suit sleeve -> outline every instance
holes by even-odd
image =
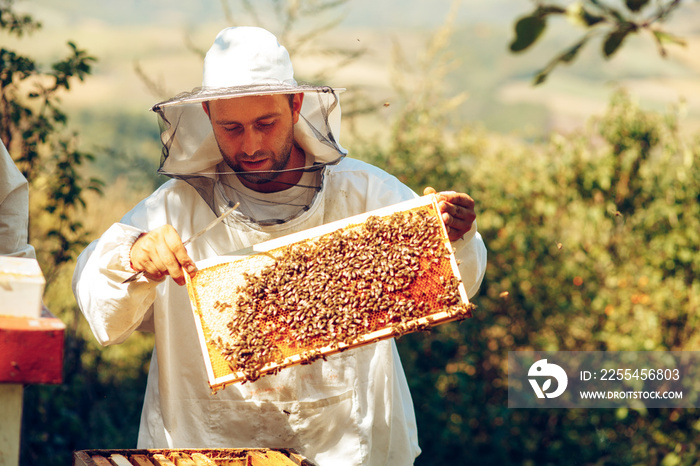
[[[155,299],[158,282],[153,282],[144,277],[136,281],[124,284],[123,281],[135,273],[130,264],[129,255],[132,244],[144,230],[126,223],[118,223],[111,226],[100,238],[89,245],[78,258],[73,277],[73,291],[79,306],[99,343],[106,346],[123,342],[135,330],[148,330],[153,303]]]
[[[487,262],[487,251],[481,235],[477,232],[477,224],[475,220],[470,230],[459,240],[451,243],[455,250],[455,258],[458,262],[458,266],[463,283],[469,299],[476,295],[481,285],[485,274]]]
[[[28,244],[28,182],[17,168],[3,144],[0,141],[0,255],[19,257],[34,258],[35,254],[34,248]]]

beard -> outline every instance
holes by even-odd
[[[251,156],[244,153],[239,153],[233,157],[229,157],[220,145],[219,148],[227,164],[240,178],[249,183],[254,184],[264,184],[275,180],[285,172],[281,171],[287,168],[291,155],[294,142],[293,129],[289,132],[281,148],[276,152],[271,150],[267,151],[257,151]],[[255,160],[262,158],[267,158],[272,160],[272,165],[268,170],[260,171],[245,171],[238,161]]]

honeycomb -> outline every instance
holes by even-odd
[[[295,241],[236,260],[203,268],[187,283],[209,372],[210,386],[215,390],[229,383],[254,380],[294,364],[307,363],[345,349],[429,328],[438,324],[471,316],[471,306],[467,300],[434,195],[430,195],[406,208],[406,203],[397,205],[398,210],[380,215],[375,213],[345,220],[336,228],[319,235]]]
[[[292,450],[282,449],[252,448],[254,449],[166,449],[106,450],[82,450],[74,452],[74,466],[173,466],[315,466],[312,462]]]

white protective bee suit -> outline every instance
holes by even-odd
[[[165,147],[161,171],[177,178],[167,182],[114,225],[80,255],[74,277],[74,294],[98,341],[104,345],[121,343],[135,330],[155,331],[155,341],[138,438],[138,448],[292,448],[321,466],[410,465],[419,453],[412,400],[393,339],[337,354],[311,364],[288,368],[252,383],[231,385],[212,395],[186,289],[169,278],[155,283],[144,277],[127,284],[121,283],[133,273],[129,259],[130,247],[139,234],[170,223],[185,240],[200,230],[233,202],[242,202],[242,208],[186,248],[194,261],[226,254],[258,243],[413,198],[417,195],[394,177],[366,163],[347,158],[337,139],[340,110],[336,93],[329,88],[299,87],[291,78],[287,53],[268,32],[254,28],[230,28],[220,33],[205,62],[204,89],[153,107],[164,122],[163,139]],[[295,127],[295,141],[307,154],[308,169],[297,186],[278,193],[262,194],[244,188],[223,162],[200,104],[224,87],[240,96],[252,93],[305,92],[302,117]],[[241,74],[240,65],[228,74],[212,65],[254,43],[262,48],[269,35],[288,70],[275,83],[248,76],[232,84],[230,75]],[[486,250],[475,226],[454,245],[468,296],[476,294],[486,266]],[[229,76],[221,84],[215,80],[225,74]]]
[[[35,258],[35,250],[28,242],[28,184],[26,179],[19,170],[2,142],[0,140],[0,255],[29,258]]]

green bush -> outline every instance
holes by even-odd
[[[507,352],[520,350],[607,351],[696,350],[700,345],[700,253],[700,141],[681,134],[676,117],[643,111],[622,91],[613,96],[608,111],[577,135],[554,135],[541,145],[528,145],[466,130],[448,143],[444,137],[422,142],[432,144],[431,151],[442,154],[446,166],[470,168],[452,170],[436,188],[466,190],[477,200],[479,228],[489,251],[489,264],[473,318],[458,324],[448,324],[425,334],[405,336],[398,342],[415,402],[423,453],[416,464],[581,464],[697,464],[700,423],[695,409],[659,409],[636,411],[624,409],[507,409]],[[413,171],[421,172],[422,159],[414,159]]]

